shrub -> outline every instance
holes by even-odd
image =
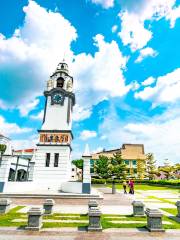
[[[167,185],[176,186],[180,186],[180,180],[164,180],[166,179],[162,180],[143,180],[133,179],[133,181],[137,184],[142,184],[159,185]],[[92,178],[92,184],[99,184],[112,183],[112,179],[96,179]],[[123,181],[124,180],[114,179],[115,183],[117,183],[121,184]]]

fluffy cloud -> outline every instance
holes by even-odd
[[[90,139],[88,138],[93,138],[97,136],[97,133],[94,131],[87,130],[83,130],[80,135],[80,139],[85,140]]]
[[[90,0],[93,2],[91,3],[100,4],[103,8],[107,9],[114,6],[114,0]]]
[[[180,89],[180,68],[179,68],[175,70],[174,71],[163,76],[158,77],[156,80],[156,85],[153,87],[145,87],[144,90],[135,93],[135,97],[143,100],[147,100],[148,99],[153,102],[154,106],[159,104],[162,103],[169,103],[174,102],[180,99],[180,93],[179,95]]]
[[[145,21],[150,20],[155,20],[157,21],[164,18],[170,22],[170,27],[174,27],[176,19],[180,17],[180,7],[175,7],[176,0],[139,0],[138,5],[136,1],[131,0],[125,1],[127,0],[122,0],[121,5],[122,9],[119,15],[121,19],[121,32],[118,34],[121,38],[124,45],[130,45],[132,51],[143,48],[148,42],[152,37],[152,33],[149,27],[145,25]]]
[[[176,130],[180,128],[180,114],[179,108],[174,109],[170,109],[168,110],[160,116],[150,117],[145,116],[142,112],[137,111],[136,109],[131,110],[134,119],[127,122],[120,121],[120,120],[115,111],[111,111],[111,118],[105,118],[103,124],[99,128],[99,134],[105,134],[107,137],[106,141],[109,149],[114,148],[120,147],[124,143],[139,143],[144,144],[146,153],[151,152],[155,153],[155,157],[158,161],[158,164],[161,164],[166,157],[174,162],[178,162],[179,160],[180,137],[179,131]]]
[[[118,45],[114,40],[110,43],[105,42],[102,35],[98,34],[94,39],[96,45],[98,49],[93,58],[92,54],[85,54],[83,53],[76,56],[74,62],[72,66],[74,78],[78,80],[74,82],[75,87],[77,102],[80,106],[84,106],[85,109],[89,108],[93,105],[95,105],[101,101],[110,97],[122,96],[128,92],[132,85],[125,86],[125,80],[123,74],[123,70],[125,69],[127,58],[123,56],[119,49]]]
[[[118,27],[119,26],[115,25],[112,27],[112,32],[115,33],[117,31]]]
[[[41,7],[34,1],[30,0],[28,6],[24,7],[25,17],[24,24],[16,30],[11,38],[7,38],[1,34],[0,37],[0,77],[1,85],[4,90],[1,94],[1,99],[11,105],[26,104],[34,100],[35,97],[42,93],[46,81],[55,68],[57,64],[63,57],[64,53],[66,53],[67,58],[72,58],[73,53],[71,52],[70,47],[72,41],[76,39],[77,36],[75,28],[71,25],[69,21],[64,18],[60,13],[56,13],[49,11]]]
[[[77,36],[76,30],[60,13],[48,11],[40,6],[35,2],[30,0],[28,6],[24,7],[25,17],[24,24],[16,30],[10,38],[0,35],[0,73],[1,85],[4,90],[1,95],[1,105],[11,107],[17,107],[23,116],[27,115],[36,104],[38,99],[34,100],[37,96],[41,95],[44,89],[46,81],[54,70],[57,64],[62,58],[65,52],[66,58],[75,80],[74,82],[78,107],[76,107],[75,120],[81,120],[90,116],[92,106],[107,98],[117,96],[121,96],[127,93],[131,86],[126,86],[123,71],[126,65],[127,58],[123,56],[115,40],[107,44],[102,35],[97,35],[94,39],[94,43],[98,49],[94,56],[83,53],[76,55],[71,51],[71,44],[73,40],[76,40]],[[111,2],[106,1],[106,7]],[[75,61],[72,63],[72,58]]]
[[[84,108],[80,106],[77,104],[76,104],[73,110],[73,120],[76,121],[81,121],[85,119],[89,118],[92,112],[92,109],[90,108]]]
[[[141,50],[140,50],[138,58],[134,61],[137,63],[140,63],[144,58],[149,57],[153,57],[157,56],[158,53],[153,49],[149,47],[147,47],[145,48]]]
[[[36,148],[36,145],[38,141],[38,137],[37,135],[33,135],[28,138],[30,139],[20,139],[12,140],[12,143],[13,149],[18,150],[32,148]]]
[[[35,110],[35,108],[39,103],[39,99],[34,99],[34,100],[30,102],[25,105],[19,105],[19,108],[18,106],[21,116],[27,116],[29,112],[31,112],[34,108]]]
[[[6,121],[1,115],[0,117],[0,133],[1,133],[6,136],[9,136],[15,134],[20,134],[32,131],[32,129],[30,128],[22,128],[18,126],[18,125],[14,123],[10,123],[6,122]]]
[[[143,87],[144,86],[148,86],[154,83],[156,80],[154,77],[150,77],[148,78],[142,82]]]

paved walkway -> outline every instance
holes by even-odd
[[[39,232],[30,232],[21,230],[15,231],[15,229],[14,228],[2,229],[0,227],[0,240],[55,240],[90,240],[94,239],[103,240],[130,240],[128,239],[137,240],[145,240],[143,239],[150,240],[179,240],[180,232],[180,231],[170,231],[170,230],[165,233],[150,233],[146,231],[141,231],[134,229],[109,229],[99,233],[90,233],[83,231],[76,231],[78,230],[74,228],[68,229],[54,229],[52,232],[52,229],[46,229]]]

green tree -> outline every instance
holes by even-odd
[[[156,164],[155,166],[156,162],[156,159],[155,161],[153,153],[150,153],[146,154],[146,163],[147,175],[150,180],[154,179],[154,178],[157,173],[156,168]]]
[[[0,144],[0,166],[2,161],[2,156],[5,152],[7,147],[5,144]]]
[[[121,156],[121,154],[117,153],[111,158],[110,159],[109,170],[109,174],[115,178],[121,179],[125,179],[126,177],[126,165],[124,161]]]
[[[73,164],[79,169],[81,169],[81,174],[80,176],[78,172],[78,179],[81,180],[81,176],[83,179],[83,159],[76,159],[78,160],[73,160],[72,163]]]
[[[78,168],[83,170],[83,159],[76,159],[78,160],[73,160],[72,163]]]
[[[175,167],[173,166],[162,166],[164,167],[160,167],[159,170],[160,172],[164,172],[165,175],[167,180],[171,178],[170,177],[174,176],[175,174],[174,175],[175,169]]]
[[[94,170],[97,175],[101,178],[102,178],[106,179],[110,177],[109,174],[109,167],[108,169],[109,163],[109,158],[106,156],[100,155],[98,161],[97,159],[94,163]]]

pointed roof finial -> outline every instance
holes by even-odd
[[[92,157],[92,155],[90,153],[89,146],[90,145],[86,144],[84,152],[82,156],[83,157]]]

